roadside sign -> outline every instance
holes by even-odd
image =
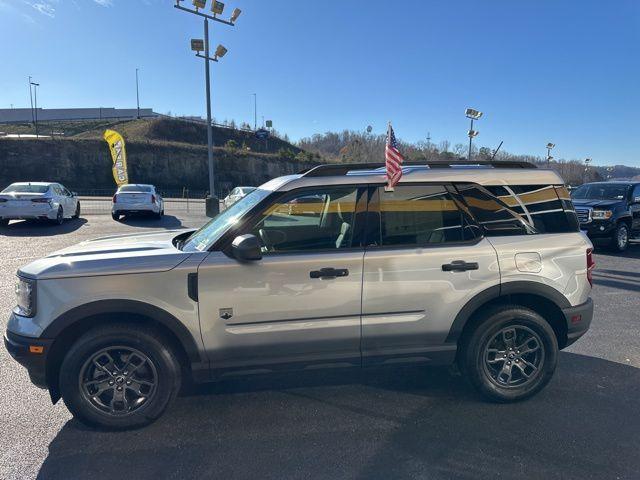
[[[261,139],[267,139],[269,136],[269,131],[263,128],[259,129],[255,132],[255,134],[256,138]]]
[[[266,120],[266,127],[268,128],[272,128],[273,124],[272,120]]]

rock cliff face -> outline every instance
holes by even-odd
[[[106,144],[103,140],[81,139],[31,140],[22,139],[0,139],[0,189],[15,181],[57,181],[74,190],[83,192],[89,190],[113,190],[115,186],[111,173],[112,161]],[[138,141],[128,141],[127,146],[127,156],[130,182],[151,183],[163,190],[179,191],[186,188],[193,192],[208,191],[207,146],[177,143]],[[228,190],[239,185],[259,185],[274,177],[294,173],[314,165],[314,163],[281,157],[275,154],[264,154],[247,151],[235,151],[217,147],[214,152],[217,191],[218,195],[226,194]]]

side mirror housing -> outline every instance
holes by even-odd
[[[255,235],[249,234],[236,236],[232,243],[232,253],[235,258],[240,261],[254,261],[262,259],[262,253],[260,244],[258,239]]]
[[[78,196],[77,192],[71,192],[72,197],[76,197]]]

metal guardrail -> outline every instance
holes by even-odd
[[[205,202],[203,199],[177,198],[164,198],[166,214],[179,213],[177,214],[205,215]],[[81,206],[81,210],[82,214],[92,215],[101,214],[111,214],[112,200],[112,196],[104,196],[100,197],[96,196],[78,196]]]

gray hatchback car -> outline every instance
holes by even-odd
[[[86,424],[114,429],[138,427],[156,420],[174,399],[185,377],[201,383],[226,376],[292,368],[300,369],[339,366],[360,367],[399,363],[456,364],[477,390],[490,399],[503,402],[525,399],[542,389],[552,377],[560,350],[575,341],[588,330],[594,312],[591,300],[592,244],[580,230],[569,195],[557,173],[524,163],[435,163],[405,166],[402,180],[393,191],[386,191],[383,165],[322,165],[299,174],[274,179],[253,191],[199,229],[105,237],[55,252],[18,270],[17,303],[8,324],[4,343],[13,357],[27,368],[34,384],[48,389],[55,403],[61,396],[72,413]]]

